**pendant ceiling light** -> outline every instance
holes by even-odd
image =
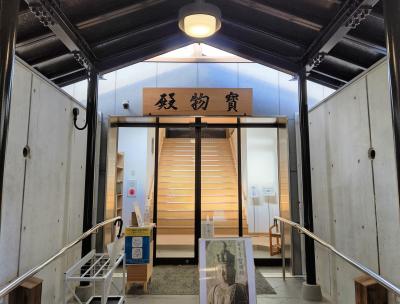
[[[181,8],[179,12],[179,25],[180,29],[188,35],[195,38],[205,38],[213,35],[220,29],[221,25],[221,12],[219,8],[213,4],[207,3],[202,0],[197,0],[196,2],[186,5]]]

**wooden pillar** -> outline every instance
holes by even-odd
[[[22,283],[19,287],[12,291],[9,295],[8,304],[41,304],[42,284],[42,280],[38,278],[32,277]]]

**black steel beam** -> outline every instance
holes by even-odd
[[[173,23],[178,24],[178,20],[177,16],[172,18],[168,18],[154,23],[148,24],[144,26],[139,28],[135,28],[127,32],[121,33],[98,42],[92,44],[93,49],[104,47],[110,44],[112,44],[120,40],[133,39],[135,35],[145,34],[151,31],[158,30],[162,30],[163,27],[173,24]]]
[[[225,24],[241,29],[245,31],[254,33],[258,34],[265,39],[273,40],[277,42],[298,50],[300,51],[306,49],[306,45],[302,45],[297,42],[286,39],[286,38],[276,34],[268,32],[264,30],[259,28],[253,27],[247,24],[244,24],[236,20],[231,19],[226,17],[227,16],[223,16],[222,21],[223,26]]]
[[[95,69],[95,64],[97,60],[95,55],[88,44],[79,32],[77,28],[72,24],[62,10],[60,6],[55,3],[55,1],[45,0],[25,0],[25,1],[33,12],[43,25],[49,27],[59,40],[73,53],[77,55],[77,60],[88,69]]]
[[[383,0],[383,7],[385,23],[385,34],[388,53],[389,71],[389,78],[391,98],[392,120],[394,139],[395,153],[396,157],[397,179],[399,198],[400,196],[400,25],[399,21],[400,11],[400,1],[396,0]]]
[[[237,135],[237,173],[238,181],[237,179],[238,185],[238,207],[239,233],[239,237],[243,237],[243,207],[242,186],[242,159],[241,146],[242,148],[241,134],[240,119],[238,116],[237,121],[237,125],[236,129]]]
[[[342,40],[349,31],[353,29],[366,18],[374,6],[379,0],[346,0],[340,9],[330,23],[322,29],[320,33],[307,50],[304,55],[302,60],[303,66],[305,66],[308,73],[323,60],[324,55],[329,53],[336,45],[336,44]]]
[[[85,68],[81,67],[82,68],[75,69],[67,72],[61,73],[63,74],[58,74],[49,79],[51,80],[55,82],[56,82],[60,79],[71,75],[79,72],[84,73],[84,77],[86,78],[87,74]]]
[[[298,79],[299,103],[299,118],[300,130],[301,152],[303,201],[304,209],[304,227],[313,233],[313,220],[312,197],[311,172],[310,158],[309,135],[307,88],[306,74],[306,70],[304,69],[299,72]],[[305,239],[306,267],[306,280],[307,284],[312,285],[316,284],[315,256],[314,241],[312,238],[306,236]]]
[[[94,50],[105,47],[121,40],[132,39],[136,35],[142,34],[171,24],[178,21],[176,17],[170,18],[143,27],[109,38],[92,45],[92,49]],[[286,40],[282,40],[282,37],[278,37],[247,26],[235,24],[232,20],[224,19],[224,22],[233,26],[238,26],[248,31],[255,31],[259,34],[261,34],[265,37],[268,37],[296,49],[300,51],[305,47]],[[165,37],[161,39],[153,41],[147,45],[147,44],[134,48],[126,52],[112,56],[108,60],[106,57],[105,61],[115,61],[119,56],[123,56],[127,54],[133,54],[144,48],[147,48],[171,39],[170,37]],[[289,72],[293,72],[297,71],[297,65],[296,67],[288,60],[283,59],[288,66],[292,65]],[[258,48],[259,51],[274,57],[280,56],[279,54],[270,52],[269,51]],[[107,62],[101,62],[99,69],[101,71],[109,69]],[[253,49],[257,47],[241,42],[235,42]],[[134,62],[146,57],[142,55],[136,58],[134,57]],[[34,63],[39,66],[44,63],[39,61],[38,61]],[[147,56],[147,58],[153,57],[155,54],[151,54],[151,56]],[[50,58],[49,61],[50,62],[57,58]],[[132,60],[130,60],[131,64]]]
[[[364,48],[380,54],[386,56],[387,51],[385,46],[380,45],[376,43],[372,42],[356,36],[347,34],[344,38],[345,41],[360,46]]]
[[[324,76],[319,74],[314,73],[314,71],[311,71],[307,78],[309,80],[322,85],[333,89],[336,90],[342,86],[343,84],[343,83]]]
[[[123,41],[129,40],[134,41],[136,35],[146,34],[151,31],[163,30],[164,27],[178,22],[177,16],[163,20],[138,28],[133,29],[129,31],[121,33],[117,35],[109,37],[103,40],[97,42],[91,45],[92,51],[95,51],[101,48],[110,47],[114,44]],[[60,57],[64,57],[70,54],[70,53],[63,50],[54,54],[50,57],[45,57],[36,59],[28,63],[35,68],[40,67],[44,65],[51,64],[55,61],[59,60]],[[49,36],[47,35],[43,35],[43,39],[48,40]],[[39,37],[37,42],[44,41]],[[21,47],[23,47],[30,44],[23,45],[21,42]],[[54,37],[53,33],[52,36],[49,37]]]
[[[202,140],[201,135],[202,133],[201,118],[196,116],[195,121],[195,203],[194,201],[195,207],[195,230],[194,239],[195,245],[194,243],[195,251],[195,263],[198,264],[199,258],[199,240],[201,237],[201,215],[202,205],[201,201],[202,197],[201,193],[202,189],[201,190],[202,169],[201,171]]]
[[[17,17],[19,9],[19,1],[1,0],[0,13],[0,94],[0,158],[0,231],[1,229],[2,208],[3,198],[3,186],[5,162],[10,115],[11,97],[12,93],[13,75],[15,59],[15,48],[17,29]]]
[[[119,8],[107,13],[79,22],[75,25],[76,29],[80,30],[96,26],[109,21],[126,16],[130,14],[134,13],[161,3],[166,2],[166,0],[146,0],[139,3],[133,4]],[[56,35],[52,32],[46,34],[23,41],[17,42],[17,48],[25,46],[33,45],[48,39]]]
[[[134,47],[132,49],[119,53],[115,54],[103,59],[98,65],[98,70],[102,73],[106,73],[112,70],[118,69],[135,63],[143,61],[148,59],[162,54],[169,51],[188,45],[194,41],[189,38],[183,35],[185,34],[178,33],[178,34],[151,41],[151,42]]]
[[[86,158],[85,181],[84,209],[83,224],[83,231],[87,231],[93,227],[93,220],[92,216],[93,212],[94,196],[94,187],[95,165],[96,137],[97,115],[98,93],[98,75],[96,71],[92,70],[89,73],[88,81],[87,100],[86,118],[87,124],[87,137]],[[82,257],[92,250],[92,239],[89,237],[82,241]]]
[[[158,212],[158,183],[159,175],[158,177],[159,169],[159,153],[160,149],[159,130],[160,129],[158,125],[159,121],[159,120],[158,116],[156,119],[155,130],[154,161],[154,165],[153,196],[153,223],[157,224],[156,225],[154,229],[153,240],[154,240],[153,245],[153,261],[157,260],[157,234]]]
[[[239,40],[228,37],[219,33],[212,37],[205,40],[204,42],[210,45],[223,50],[244,58],[288,73],[292,74],[297,72],[301,67],[301,65],[296,63],[296,58],[285,58],[278,54]],[[251,56],[248,54],[252,54]]]
[[[151,127],[170,128],[183,128],[187,127],[191,125],[190,123],[167,123],[145,122],[113,122],[110,127],[145,127],[149,128]],[[239,123],[240,128],[283,128],[287,127],[287,123],[272,122],[270,123]],[[225,128],[223,129],[232,128],[238,128],[238,123],[214,123],[212,124],[202,124],[201,127],[214,128]]]
[[[152,7],[166,2],[168,0],[145,0],[141,1],[134,1],[135,3],[109,12],[78,23],[76,25],[79,30],[83,29],[88,28],[116,19],[121,18],[134,13],[141,11],[145,9],[149,9]]]
[[[55,52],[52,53],[51,57],[48,57],[38,58],[31,61],[28,61],[28,63],[31,67],[40,69],[41,67],[51,65],[59,61],[64,59],[68,59],[72,57],[71,53],[62,51]],[[49,77],[54,79],[54,76]]]
[[[339,55],[332,52],[331,53],[327,55],[326,54],[327,58],[332,58],[333,61],[338,61],[347,66],[364,71],[368,69],[365,65],[359,62],[357,62],[357,58],[350,58]]]
[[[317,70],[319,69],[314,68],[312,71],[315,73],[326,77],[339,82],[343,84],[344,84],[348,83],[348,80],[345,80],[339,77],[333,76],[329,73],[327,73],[323,71]]]
[[[271,16],[284,20],[315,31],[319,31],[322,27],[322,25],[318,23],[311,21],[307,19],[278,9],[266,4],[265,2],[263,3],[252,0],[232,0],[230,1],[245,7],[256,10],[265,14]]]
[[[55,36],[53,32],[50,32],[39,36],[27,39],[22,41],[18,41],[16,45],[17,50],[19,48],[20,48],[33,46],[37,44],[47,40],[50,38],[56,37]]]
[[[86,69],[83,68],[81,69],[74,70],[69,73],[70,72],[65,72],[63,76],[52,79],[52,81],[61,87],[65,86],[87,79],[87,73]]]
[[[273,51],[260,47],[248,42],[234,38],[222,34],[218,34],[215,38],[215,42],[222,40],[229,41],[235,45],[239,47],[243,47],[248,49],[252,53],[256,53],[263,54],[264,58],[266,56],[272,59],[272,62],[277,61],[281,62],[283,66],[290,66],[293,68],[298,65],[294,62],[296,62],[301,58],[299,57],[285,56],[278,52]],[[206,44],[207,42],[209,40],[206,40]]]

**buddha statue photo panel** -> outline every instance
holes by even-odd
[[[251,298],[255,298],[254,263],[252,252],[251,240],[247,238],[220,238],[216,239],[200,239],[200,303],[215,304],[245,304],[254,303]]]

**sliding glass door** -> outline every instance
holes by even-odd
[[[171,127],[167,128],[159,128],[159,145],[158,180],[157,203],[157,231],[156,258],[175,259],[193,259],[195,255],[195,148],[194,129],[190,127]]]
[[[158,119],[148,124],[148,130],[153,130],[146,136],[148,160],[153,160],[154,165],[149,167],[149,162],[141,164],[137,156],[141,149],[126,149],[125,156],[127,161],[124,170],[127,175],[127,187],[140,187],[139,181],[141,177],[139,169],[142,164],[148,173],[155,172],[153,177],[146,176],[147,186],[153,185],[154,189],[140,202],[141,198],[138,193],[133,196],[129,193],[123,202],[127,207],[138,203],[144,210],[151,209],[152,221],[157,225],[154,236],[154,251],[155,263],[177,264],[196,263],[198,258],[197,247],[198,239],[210,235],[204,227],[213,227],[211,235],[215,237],[234,237],[243,236],[252,238],[255,259],[256,263],[266,265],[278,265],[280,261],[280,229],[274,226],[274,216],[283,216],[290,219],[289,196],[288,146],[286,122],[280,122],[275,118],[234,118],[230,117],[176,118],[169,117]],[[127,134],[122,142],[134,148],[138,141],[133,138],[131,132],[123,131]],[[125,122],[123,127],[137,127],[137,135],[146,127],[146,123]],[[289,247],[290,235],[287,230],[286,240]],[[130,168],[132,162],[136,168]]]

